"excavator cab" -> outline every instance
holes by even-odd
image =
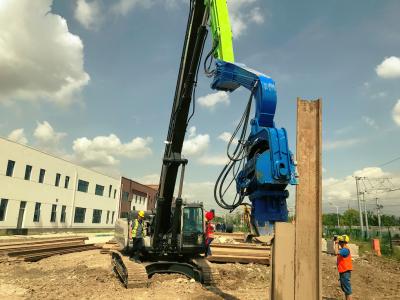
[[[189,254],[193,255],[194,253],[199,254],[205,252],[205,233],[204,212],[203,205],[194,203],[192,204],[187,204],[183,206],[182,217],[181,241],[182,253],[185,254]]]

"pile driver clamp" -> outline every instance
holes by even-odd
[[[209,9],[213,40],[213,47],[210,53],[215,59],[215,70],[205,70],[213,79],[210,87],[215,90],[232,92],[239,87],[244,87],[250,91],[250,99],[240,124],[243,128],[238,145],[232,155],[227,151],[230,161],[223,169],[215,185],[214,196],[217,203],[223,208],[233,210],[242,203],[246,196],[250,198],[252,209],[252,222],[259,230],[268,223],[273,223],[277,221],[285,221],[289,218],[286,201],[289,195],[286,187],[290,184],[295,186],[298,182],[298,178],[295,161],[288,145],[288,139],[286,130],[275,126],[274,118],[277,102],[277,95],[275,83],[273,79],[257,71],[251,69],[242,64],[234,62],[231,30],[226,0],[205,0]],[[238,171],[234,173],[236,184],[237,197],[233,203],[227,203],[224,198],[224,181],[227,174],[233,169]],[[248,120],[252,98],[255,103],[255,115],[250,121]],[[246,130],[248,121],[251,127],[249,134],[246,138]],[[234,134],[230,140],[233,141]],[[235,166],[239,162],[239,167]]]

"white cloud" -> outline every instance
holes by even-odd
[[[376,99],[385,98],[387,95],[387,93],[382,91],[374,94],[371,94],[371,99]]]
[[[388,173],[385,173],[381,168],[377,167],[367,167],[360,170],[358,170],[353,173],[353,176],[360,177],[367,177],[374,178],[383,177],[388,175]]]
[[[371,118],[367,116],[362,116],[362,120],[368,125],[373,128],[378,129],[378,124],[377,126],[376,121]]]
[[[362,142],[363,142],[363,140],[358,138],[351,138],[349,139],[344,139],[331,141],[327,141],[323,143],[323,149],[326,150],[332,150],[337,149],[350,147],[358,144]]]
[[[197,102],[198,102],[200,106],[205,107],[209,109],[214,109],[218,104],[222,103],[226,105],[230,105],[230,101],[228,93],[223,91],[217,91],[219,92],[209,94],[205,96],[201,97],[198,98]]]
[[[189,134],[189,138],[184,141],[182,151],[183,155],[188,156],[197,156],[201,155],[205,153],[209,146],[210,138],[208,134],[198,134],[196,133],[196,129],[193,125],[189,130],[188,132]]]
[[[21,128],[13,130],[8,136],[8,139],[19,143],[22,144],[26,144],[28,143],[28,139],[26,137],[24,133],[24,129],[22,128]]]
[[[160,174],[158,173],[152,173],[139,178],[136,180],[140,183],[149,185],[150,184],[159,184],[160,178]]]
[[[32,101],[45,100],[50,102],[66,104],[78,99],[81,89],[88,84],[90,78],[83,68],[83,43],[79,37],[69,32],[66,20],[60,16],[51,12],[52,0],[39,1],[23,0],[15,1],[5,0],[1,2],[0,15],[0,102],[11,103],[16,100],[28,100]]]
[[[231,140],[232,134],[228,132],[224,132],[222,133],[218,136],[218,140],[219,139],[227,143]],[[238,143],[238,139],[236,138],[234,138],[232,142],[232,144],[237,145]]]
[[[101,21],[101,12],[99,3],[95,0],[91,2],[87,2],[86,0],[77,0],[76,6],[74,14],[76,20],[87,29],[93,29],[97,28],[97,27]]]
[[[264,17],[260,11],[260,7],[256,5],[257,0],[243,0],[239,1],[235,0],[228,0],[227,3],[228,5],[231,24],[233,37],[238,38],[246,32],[247,28],[250,23],[261,24],[264,22]]]
[[[152,140],[150,137],[145,138],[137,137],[126,143],[122,143],[120,139],[114,134],[110,134],[109,136],[98,136],[92,139],[92,140],[85,137],[79,138],[73,142],[74,159],[85,166],[94,167],[115,166],[119,164],[118,157],[124,157],[132,159],[144,158],[152,154],[152,150],[148,147]]]
[[[391,79],[389,78],[399,78],[400,76],[400,58],[394,56],[390,56],[392,57],[385,58],[383,62],[379,65],[376,68],[376,72],[379,77]]]
[[[213,181],[195,182],[186,182],[185,180],[183,187],[183,193],[182,195],[183,199],[189,202],[203,202],[205,209],[216,208],[218,207],[214,200],[213,191],[215,183]]]
[[[153,1],[143,0],[120,0],[112,6],[111,9],[112,12],[117,15],[125,16],[131,11],[136,8],[136,7],[141,6],[145,8],[150,8],[154,3]]]
[[[42,123],[38,122],[33,134],[39,144],[39,145],[46,146],[54,146],[58,144],[62,138],[66,136],[66,133],[58,132],[56,132],[50,124],[46,121]]]
[[[400,186],[400,178],[394,174],[392,174],[385,172],[379,167],[367,167],[360,170],[354,171],[352,175],[346,176],[343,178],[332,178],[323,179],[322,184],[322,192],[323,190],[322,199],[325,204],[331,202],[345,210],[349,206],[357,209],[357,203],[356,182],[354,177],[367,177],[364,183],[360,182],[360,191],[367,191],[365,197],[369,206],[368,210],[374,210],[373,202],[375,197],[379,197],[384,205],[387,204],[396,203],[397,200],[400,193],[398,192],[384,193],[374,192],[374,189],[381,187],[389,187],[388,183],[382,184],[379,178],[383,178],[392,177],[391,183],[395,186]]]
[[[220,166],[225,165],[229,160],[227,156],[225,155],[204,155],[198,159],[198,162],[203,165],[207,165]]]
[[[396,124],[400,126],[400,99],[399,99],[394,107],[392,111],[392,115],[393,119],[394,120]]]

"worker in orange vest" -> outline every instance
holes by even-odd
[[[212,224],[212,220],[213,220],[215,216],[215,212],[212,208],[210,211],[205,214],[206,222],[206,237],[205,241],[206,251],[205,255],[206,257],[211,255],[211,242],[213,241],[214,237],[214,225]]]
[[[349,235],[343,235],[336,237],[334,237],[335,245],[334,249],[337,256],[337,266],[339,274],[339,279],[342,291],[344,292],[346,300],[352,300],[351,273],[353,269],[352,264],[352,260],[350,250],[348,246],[349,239]]]

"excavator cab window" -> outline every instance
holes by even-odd
[[[203,212],[202,208],[198,207],[185,207],[183,210],[183,223],[182,230],[184,235],[190,234],[193,233],[198,234],[202,234],[204,230],[203,227]]]

